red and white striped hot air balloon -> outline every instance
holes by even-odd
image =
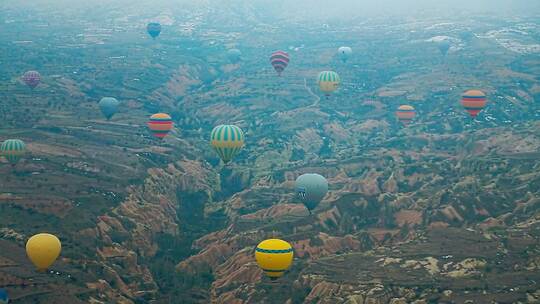
[[[283,51],[277,51],[273,53],[272,54],[270,58],[270,62],[273,67],[278,74],[279,76],[283,72],[288,65],[289,61],[290,61],[289,54]]]
[[[22,79],[25,83],[27,85],[32,89],[33,89],[38,86],[41,80],[41,77],[39,72],[35,71],[31,70],[33,71],[28,71],[23,74]]]

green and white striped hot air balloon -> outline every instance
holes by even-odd
[[[11,164],[15,165],[26,152],[26,147],[25,143],[21,140],[17,139],[8,139],[3,142],[0,147],[0,155],[4,156]]]
[[[335,72],[331,71],[324,71],[319,73],[318,77],[318,81],[317,81],[321,91],[326,95],[328,96],[338,88],[340,83],[340,79],[339,75]]]
[[[238,126],[232,125],[218,125],[212,130],[211,135],[211,145],[215,150],[223,161],[225,163],[230,162],[234,157],[242,148],[244,144],[244,135],[242,130]]]

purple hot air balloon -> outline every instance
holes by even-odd
[[[270,62],[273,67],[280,76],[281,74],[287,66],[289,62],[289,54],[283,51],[277,51],[273,53],[272,54],[270,58]]]
[[[27,71],[23,76],[22,78],[25,83],[31,88],[34,89],[40,83],[41,79],[39,72],[35,71]]]

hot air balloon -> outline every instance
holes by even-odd
[[[446,40],[441,40],[436,42],[437,46],[443,55],[446,55],[448,52],[451,46],[451,45],[450,41]]]
[[[335,72],[331,71],[324,71],[319,73],[318,78],[318,84],[320,88],[321,91],[327,96],[328,96],[338,88],[340,83],[340,79],[339,75]]]
[[[117,111],[120,103],[116,98],[110,97],[105,97],[101,99],[99,103],[99,107],[104,116],[109,120]]]
[[[26,245],[26,249],[27,255],[32,262],[34,264],[38,271],[45,271],[48,267],[52,265],[59,255],[61,251],[61,243],[59,239],[55,236],[51,234],[45,233],[41,233],[33,236],[27,241]]]
[[[147,31],[150,36],[154,39],[158,37],[159,36],[161,31],[161,27],[160,23],[154,22],[152,22],[147,25]]]
[[[211,135],[211,145],[215,150],[223,161],[225,163],[230,162],[234,157],[242,148],[244,144],[244,135],[242,130],[238,126],[232,125],[218,125],[212,130]]]
[[[326,194],[328,190],[328,183],[326,179],[322,176],[318,174],[312,174],[308,173],[300,176],[296,179],[295,186],[298,195],[303,203],[307,208],[311,212],[319,203],[323,199]]]
[[[231,63],[236,63],[240,61],[241,59],[241,55],[242,55],[240,50],[238,49],[229,49],[227,52],[227,56],[229,59]]]
[[[415,108],[409,105],[402,105],[400,106],[399,106],[396,112],[396,115],[401,123],[406,126],[410,123],[415,116],[416,114]]]
[[[343,62],[346,62],[348,59],[352,54],[352,49],[349,47],[343,46],[338,49],[338,55]]]
[[[28,71],[23,74],[22,79],[25,83],[28,86],[32,89],[33,89],[39,85],[41,81],[41,77],[39,72],[35,71],[31,70],[33,71]]]
[[[17,139],[8,139],[3,142],[0,147],[0,151],[1,155],[5,157],[12,165],[15,165],[26,152],[26,147],[25,143],[21,140]]]
[[[487,102],[486,96],[482,91],[478,90],[469,90],[462,94],[461,103],[472,118],[476,118],[476,117],[480,111],[485,108]]]
[[[459,34],[460,39],[466,42],[468,42],[472,40],[475,36],[475,34],[469,29],[470,30],[465,30],[460,33]]]
[[[270,58],[270,62],[273,67],[278,74],[278,75],[282,75],[281,74],[288,65],[289,61],[290,61],[289,54],[283,51],[277,51],[273,53],[272,54]]]
[[[5,304],[9,303],[9,299],[7,291],[4,289],[0,289],[0,304]]]
[[[150,118],[149,122],[147,123],[148,127],[152,132],[155,137],[162,139],[167,136],[167,135],[173,127],[173,123],[170,115],[163,113],[156,113],[158,114],[153,114]]]
[[[293,260],[293,255],[294,255],[292,246],[288,242],[278,239],[267,239],[258,244],[255,251],[255,257],[258,265],[264,272],[267,276],[274,280],[284,275],[285,271],[287,271],[291,265]]]

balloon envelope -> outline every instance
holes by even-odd
[[[240,61],[241,59],[241,55],[242,55],[240,50],[236,49],[229,49],[227,52],[227,56],[232,63],[236,63]]]
[[[470,116],[474,118],[486,107],[487,101],[485,93],[479,90],[468,90],[462,94],[461,102],[466,111],[470,114]]]
[[[318,78],[318,84],[320,88],[321,91],[327,95],[328,95],[333,92],[338,88],[340,83],[340,79],[339,75],[335,72],[331,71],[324,71],[319,73]]]
[[[414,107],[413,107],[409,105],[403,105],[399,106],[396,112],[396,115],[401,123],[402,123],[406,126],[411,122],[416,115],[416,111],[415,111]]]
[[[41,233],[33,236],[27,241],[26,246],[26,251],[29,258],[35,266],[39,271],[44,271],[50,266],[51,266],[58,257],[61,251],[61,244],[59,239],[55,236],[51,234],[45,233]]]
[[[0,287],[0,304],[7,304],[9,301],[9,299],[7,291],[5,289],[1,289]]]
[[[349,47],[343,46],[338,49],[338,55],[340,59],[344,62],[346,62],[352,54],[352,49]]]
[[[163,113],[156,113],[158,114],[153,114],[150,118],[149,122],[147,123],[148,127],[156,138],[162,139],[167,136],[170,131],[173,127],[173,123],[170,115]]]
[[[442,40],[437,42],[437,46],[443,55],[446,55],[448,52],[451,46],[451,45],[450,41],[446,40]]]
[[[298,195],[300,199],[304,204],[310,211],[314,209],[324,197],[328,191],[328,183],[326,179],[322,176],[318,174],[307,173],[300,176],[296,179],[295,186]]]
[[[35,71],[29,71],[25,72],[22,78],[26,85],[33,89],[38,86],[41,81],[41,77],[39,72]]]
[[[213,129],[211,133],[211,137],[210,141],[211,145],[218,154],[225,164],[232,160],[238,153],[242,148],[244,144],[244,134],[242,130],[237,126],[233,125],[218,125]]]
[[[99,107],[104,116],[108,119],[109,119],[118,111],[118,107],[120,103],[116,98],[110,97],[105,97],[101,99],[99,103]]]
[[[159,36],[161,31],[161,27],[160,23],[154,22],[152,22],[147,25],[147,31],[150,36],[155,39],[155,38]]]
[[[16,164],[20,159],[26,152],[26,147],[25,143],[21,140],[17,139],[8,139],[3,142],[0,146],[0,154],[6,158],[11,164]]]
[[[270,58],[270,62],[273,67],[278,74],[279,76],[283,72],[288,65],[290,60],[289,54],[287,52],[281,51],[277,51],[273,53],[272,54]]]
[[[273,279],[276,279],[283,276],[284,272],[288,270],[292,263],[294,254],[292,246],[288,242],[278,239],[267,239],[258,244],[255,251],[255,257],[258,265],[264,272],[268,276]]]

